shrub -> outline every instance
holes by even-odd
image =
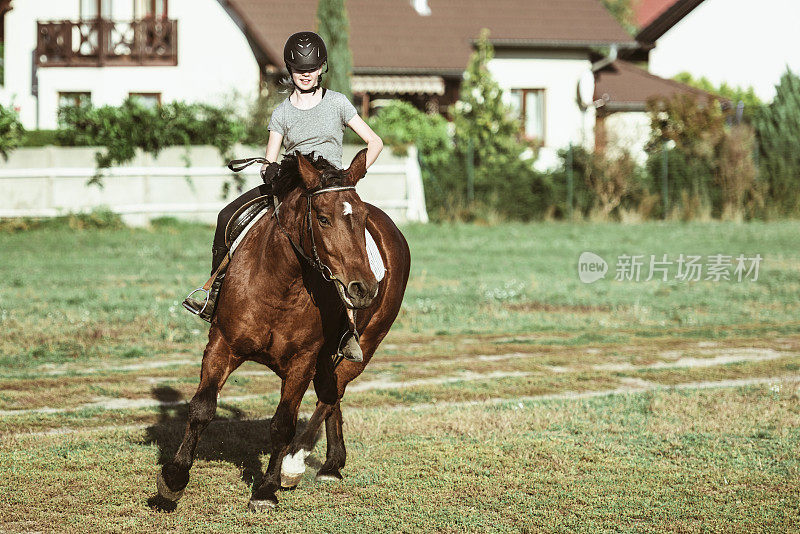
[[[56,136],[59,143],[68,146],[103,146],[106,150],[96,154],[98,169],[126,163],[135,157],[137,147],[150,154],[156,155],[167,146],[211,145],[216,147],[224,160],[229,159],[232,146],[243,138],[244,130],[236,119],[233,110],[224,107],[218,108],[207,104],[174,102],[153,108],[143,105],[137,98],[129,98],[120,106],[70,106],[59,109],[59,129]],[[99,183],[99,175],[93,180]]]
[[[463,169],[453,157],[453,147],[448,132],[447,121],[440,115],[430,115],[422,112],[409,103],[401,101],[394,101],[381,109],[367,121],[370,126],[383,140],[386,147],[398,155],[405,155],[409,146],[416,145],[419,152],[419,158],[425,190],[427,209],[434,218],[442,214],[443,209],[456,209],[455,205],[460,202],[461,193],[464,187]]]
[[[755,169],[753,161],[753,141],[749,127],[742,125],[731,127],[727,125],[726,115],[718,101],[698,102],[694,96],[679,94],[667,99],[657,99],[650,102],[651,128],[650,153],[647,164],[651,191],[659,191],[662,187],[664,151],[667,150],[668,176],[668,194],[670,209],[677,208],[683,213],[703,213],[710,210],[711,216],[739,218],[743,216],[744,202],[748,200],[748,214],[754,214],[752,201],[760,198],[755,181]],[[693,205],[683,206],[687,199]]]
[[[54,145],[59,145],[58,134],[58,130],[27,130],[20,146],[29,147],[40,147]]]
[[[69,228],[74,230],[95,229],[119,229],[125,226],[120,216],[104,206],[85,213],[73,213],[61,216],[49,218],[23,217],[0,219],[0,232],[9,233],[39,229],[56,229]]]
[[[640,199],[650,203],[646,185],[643,180],[642,171],[637,165],[630,154],[624,151],[614,156],[602,153],[591,152],[580,146],[574,146],[560,150],[558,154],[562,162],[562,167],[552,173],[551,182],[553,203],[552,212],[555,217],[567,217],[569,212],[567,203],[568,195],[568,182],[567,175],[570,159],[572,163],[573,197],[573,216],[578,218],[591,216],[605,220],[619,216],[619,208],[624,208],[628,211],[637,211]],[[651,208],[649,204],[640,214],[647,217]]]
[[[727,132],[721,143],[719,158],[719,167],[716,176],[716,183],[719,187],[722,200],[722,217],[738,220],[742,219],[744,215],[743,211],[745,198],[753,193],[756,170],[752,157],[754,146],[754,138],[753,129],[746,125],[738,125],[733,127]]]
[[[9,154],[21,144],[25,131],[19,120],[17,113],[12,109],[5,108],[0,104],[0,154],[7,161]]]

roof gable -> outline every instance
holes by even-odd
[[[636,36],[636,40],[645,43],[653,43],[673,27],[699,5],[704,1],[702,0],[676,0],[655,2],[655,0],[646,0],[643,5],[647,4],[651,4],[650,19],[646,26],[642,27]],[[662,9],[657,10],[658,6]]]
[[[644,28],[650,24],[676,2],[676,0],[640,0],[634,3],[634,21],[637,28]]]

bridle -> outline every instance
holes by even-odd
[[[306,197],[306,212],[304,216],[305,229],[310,236],[312,257],[306,254],[302,246],[304,232],[300,232],[300,239],[299,243],[295,243],[290,234],[281,223],[279,217],[279,210],[282,204],[278,204],[273,212],[278,227],[290,242],[295,250],[314,268],[328,281],[339,283],[346,292],[346,286],[320,258],[317,249],[312,226],[312,214],[313,198],[324,193],[351,190],[356,190],[355,186],[332,186],[312,190],[302,193],[302,196]]]
[[[304,192],[300,194],[306,198],[306,212],[304,216],[305,229],[310,235],[312,257],[305,253],[302,245],[304,232],[300,231],[300,239],[298,244],[293,240],[290,234],[280,222],[279,211],[284,202],[278,201],[277,196],[273,195],[274,209],[272,215],[278,227],[287,238],[296,252],[303,258],[328,281],[338,283],[346,296],[347,294],[347,287],[320,258],[317,249],[312,226],[312,214],[313,198],[324,193],[356,190],[355,186],[331,186],[329,187],[322,187]],[[237,173],[253,163],[268,163],[265,158],[258,157],[235,160],[228,163],[228,168]],[[352,333],[358,341],[359,335],[355,325],[356,321],[356,311],[352,310]],[[334,369],[345,359],[340,351],[337,356],[331,358]],[[341,343],[348,332],[344,332],[337,348],[341,348]]]
[[[303,232],[300,233],[300,243],[295,243],[290,234],[282,225],[279,218],[279,212],[282,202],[277,202],[277,197],[273,196],[275,207],[272,214],[279,228],[290,242],[295,250],[316,270],[328,281],[339,283],[347,295],[347,287],[320,258],[317,249],[312,226],[312,198],[321,194],[331,192],[338,192],[348,190],[356,190],[355,186],[330,186],[310,190],[301,194],[307,199],[307,207],[305,217],[305,229],[310,234],[312,257],[306,254],[302,246]],[[260,157],[254,157],[230,161],[227,166],[231,171],[238,172],[254,163],[266,163],[267,159]]]

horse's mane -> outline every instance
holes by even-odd
[[[293,154],[286,154],[281,161],[279,171],[272,182],[272,194],[276,195],[279,199],[283,199],[288,193],[302,186],[302,181],[300,177],[297,156]],[[340,186],[344,185],[345,175],[345,171],[336,167],[320,155],[313,159],[313,153],[302,155],[312,164],[314,168],[321,172],[320,187]]]

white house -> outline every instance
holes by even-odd
[[[55,129],[59,104],[88,101],[96,105],[117,105],[132,94],[152,102],[182,100],[215,103],[232,97],[235,91],[252,95],[258,89],[259,67],[246,37],[217,0],[0,0],[0,24],[3,28],[5,74],[0,95],[0,102],[18,109],[23,125],[29,129]]]
[[[283,70],[282,46],[291,32],[316,28],[316,0],[25,0],[0,0],[4,31],[6,71],[2,99],[13,102],[27,128],[54,128],[59,105],[89,99],[94,104],[118,104],[132,93],[154,102],[177,100],[216,102],[237,91],[253,93],[263,77],[280,75]],[[403,98],[423,109],[445,113],[457,99],[462,75],[482,27],[489,28],[496,55],[488,67],[523,120],[524,134],[542,144],[540,164],[553,165],[556,151],[569,144],[594,145],[594,110],[579,103],[578,82],[590,73],[597,48],[635,49],[637,44],[596,0],[561,0],[557,2],[522,0],[496,0],[489,4],[480,0],[397,0],[393,1],[347,0],[353,67],[354,100],[364,116],[386,99]]]
[[[422,109],[449,114],[448,107],[457,100],[463,73],[482,28],[488,28],[496,56],[487,66],[522,118],[524,134],[542,145],[539,164],[547,167],[556,163],[556,150],[572,143],[593,146],[594,111],[578,102],[578,85],[581,78],[591,80],[592,62],[599,59],[596,49],[634,50],[639,46],[604,8],[600,0],[492,0],[400,0],[376,2],[372,0],[347,0],[350,29],[350,45],[353,55],[353,96],[366,116],[374,103],[393,98],[408,100]],[[298,0],[294,2],[227,0],[226,5],[237,15],[265,73],[279,73],[283,66],[281,51],[285,40],[294,31],[314,27],[317,0]]]
[[[716,85],[726,82],[731,86],[753,87],[759,97],[769,102],[775,95],[774,88],[787,67],[795,72],[800,72],[800,2],[795,0],[683,0],[645,0],[641,8],[649,10],[637,39],[645,45],[654,47],[649,54],[649,71],[660,76],[671,77],[685,70],[698,78],[704,76]]]

